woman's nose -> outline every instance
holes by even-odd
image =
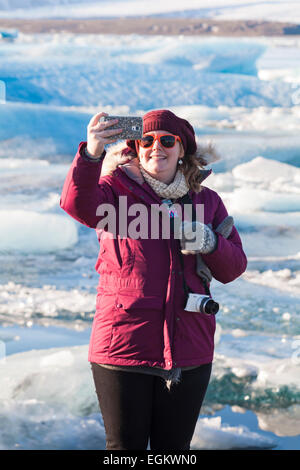
[[[158,139],[157,138],[154,142],[152,147],[153,149],[159,147],[157,148],[161,148],[161,145]]]

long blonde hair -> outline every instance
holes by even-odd
[[[185,155],[182,159],[182,164],[177,167],[183,172],[185,177],[187,184],[191,190],[197,193],[202,190],[201,182],[202,178],[201,170],[204,167],[200,167],[198,161],[194,155]]]
[[[197,142],[197,150],[193,155],[189,154],[185,154],[182,158],[182,164],[178,165],[178,167],[183,173],[186,179],[186,181],[190,189],[197,193],[201,191],[204,188],[201,186],[201,182],[203,179],[203,170],[205,170],[205,166],[211,163],[220,159],[220,157],[211,141],[204,145]]]

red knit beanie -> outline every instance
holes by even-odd
[[[143,117],[143,132],[145,133],[153,131],[164,130],[180,137],[181,138],[185,153],[190,154],[195,154],[197,147],[194,129],[188,121],[177,116],[169,110],[156,110],[146,113]],[[139,150],[135,140],[127,140],[126,143],[129,148],[135,151]]]

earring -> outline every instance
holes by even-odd
[[[182,165],[183,163],[182,159],[179,159],[178,162],[179,165]]]

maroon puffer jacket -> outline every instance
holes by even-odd
[[[185,311],[182,272],[179,255],[180,243],[178,239],[145,239],[121,238],[119,234],[113,238],[108,231],[96,229],[101,217],[96,214],[98,205],[105,203],[113,204],[117,208],[119,196],[127,196],[128,209],[132,204],[143,203],[149,210],[149,228],[151,204],[161,204],[161,199],[146,182],[139,183],[120,167],[115,170],[112,176],[100,177],[102,163],[89,162],[80,155],[87,142],[81,142],[64,184],[60,202],[61,208],[78,221],[96,230],[100,244],[100,250],[95,268],[100,275],[97,291],[96,308],[90,341],[88,360],[92,362],[120,365],[132,365],[157,366],[166,369],[204,364],[213,361],[215,322],[215,316]],[[214,277],[222,283],[230,283],[246,270],[247,261],[238,232],[234,225],[230,235],[227,239],[217,232],[218,243],[215,252],[201,256]],[[194,204],[204,204],[204,223],[211,223],[214,230],[225,218],[228,214],[219,194],[204,186],[200,193],[189,192]],[[196,255],[184,255],[184,275],[189,288],[196,293],[205,294],[204,286],[196,272]]]

